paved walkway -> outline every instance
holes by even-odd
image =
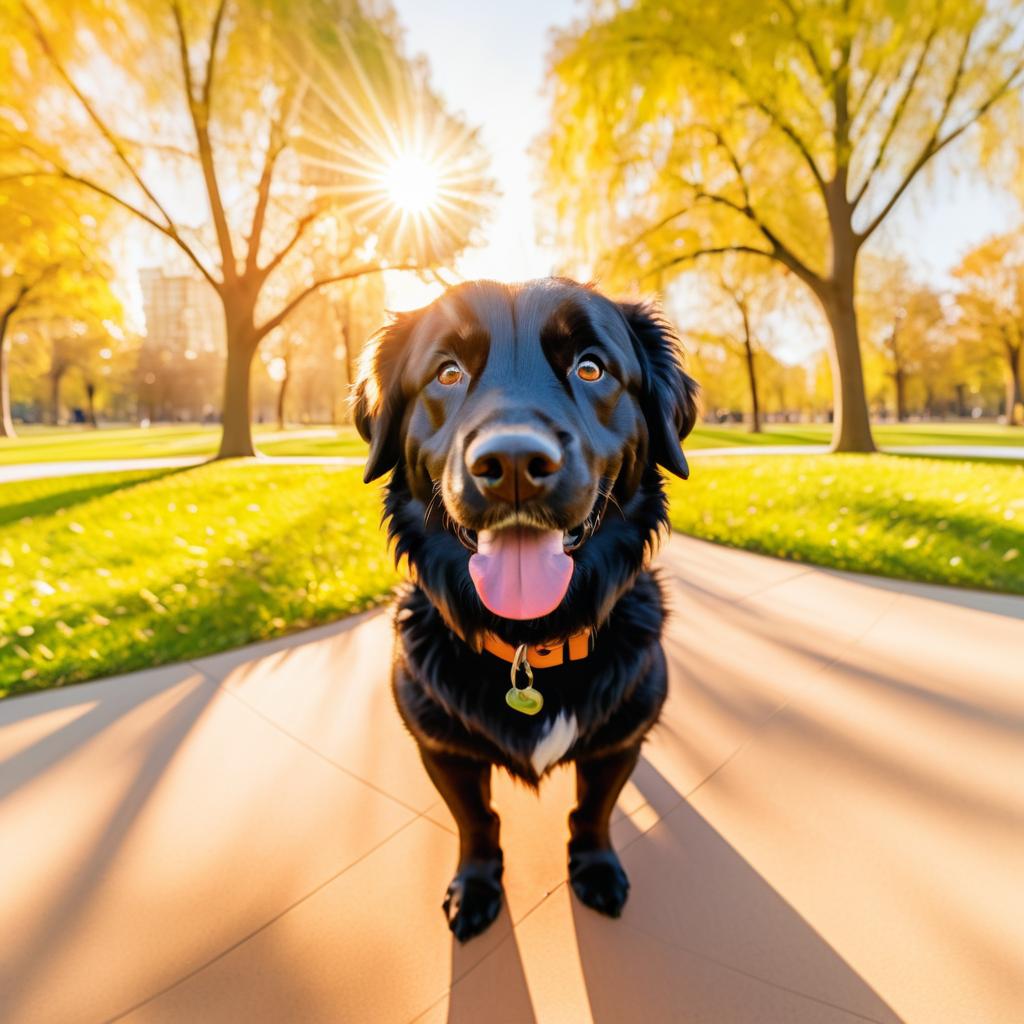
[[[451,941],[439,905],[456,857],[456,834],[393,710],[387,686],[389,623],[381,611],[280,641],[149,672],[0,702],[0,936],[0,1018],[6,1022],[413,1022],[798,1022],[1019,1023],[1024,1002],[1024,667],[1024,599],[901,585],[809,568],[676,537],[660,556],[674,613],[667,644],[673,692],[617,809],[614,834],[634,886],[624,917],[612,922],[577,904],[565,886],[565,818],[571,803],[571,775],[559,770],[537,798],[500,777],[495,786],[507,860],[507,907],[490,931],[462,948]]]
[[[209,461],[210,456],[184,456],[180,457],[152,457],[129,459],[106,459],[0,465],[0,484],[35,479],[92,474],[181,468],[199,465]],[[362,456],[260,456],[250,460],[255,464],[282,465],[314,465],[363,466],[367,460]]]
[[[99,473],[188,467],[208,462],[208,456],[186,456],[182,457],[154,457],[127,459],[88,460],[0,465],[0,484],[25,480]],[[910,446],[888,447],[885,451],[898,454],[1024,460],[1024,446],[963,445],[959,446]],[[687,450],[687,457],[762,455],[826,454],[829,447],[822,445],[766,445],[762,446],[735,446]],[[253,461],[259,464],[361,466],[365,464],[365,458],[360,456],[311,456],[259,456]]]

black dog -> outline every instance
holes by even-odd
[[[559,278],[513,286],[484,281],[456,286],[423,310],[400,315],[374,339],[356,389],[356,424],[370,446],[367,482],[391,470],[384,509],[398,558],[407,557],[413,580],[399,596],[393,688],[399,711],[420,748],[423,764],[459,824],[460,858],[444,906],[452,932],[462,941],[487,928],[500,909],[502,865],[498,819],[490,805],[490,771],[496,764],[535,788],[552,765],[575,761],[578,805],[570,815],[569,870],[572,886],[584,904],[618,917],[630,885],[609,840],[609,817],[666,696],[666,665],[660,644],[663,610],[660,589],[645,565],[668,518],[659,465],[682,477],[688,474],[680,443],[694,424],[696,384],[681,369],[678,340],[662,316],[645,306],[616,304],[587,287]]]

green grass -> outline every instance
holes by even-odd
[[[362,610],[386,598],[397,579],[379,527],[380,488],[362,485],[359,468],[269,466],[236,461],[187,469],[87,475],[0,485],[0,696],[186,659],[288,632]],[[685,533],[771,555],[888,576],[1024,594],[1024,466],[892,456],[779,456],[758,459],[754,455],[693,460],[691,481],[671,483],[673,525]]]
[[[330,620],[370,607],[387,595],[397,578],[379,529],[380,491],[363,485],[359,469],[312,467],[267,467],[236,463],[210,465],[184,471],[86,476],[0,486],[0,509],[9,521],[0,528],[0,696],[185,659]]]
[[[162,425],[149,428],[115,427],[96,430],[80,427],[22,427],[19,437],[12,441],[0,440],[0,464],[130,458],[213,455],[219,440],[219,426]],[[962,423],[879,425],[874,430],[879,445],[1024,445],[1024,429],[990,424]],[[254,439],[260,451],[269,455],[292,455],[363,456],[367,448],[351,426],[292,428],[284,432],[256,426]],[[741,425],[698,426],[686,442],[687,449],[737,446],[823,444],[831,439],[831,427],[826,424],[772,424],[761,434],[750,434]]]
[[[796,456],[712,458],[692,462],[690,481],[671,484],[671,518],[674,529],[704,539],[788,559],[898,578],[1024,594],[1024,466],[887,455]]]

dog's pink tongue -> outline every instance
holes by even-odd
[[[523,620],[536,618],[548,614],[560,604],[568,588],[575,562],[563,551],[563,534],[559,531],[507,529],[499,531],[481,531],[478,536],[478,550],[469,560],[470,575],[484,606],[503,618]]]

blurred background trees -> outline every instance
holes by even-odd
[[[550,69],[553,97],[551,128],[544,145],[552,227],[572,269],[624,285],[665,288],[704,257],[740,252],[775,262],[810,289],[827,320],[834,407],[834,450],[872,451],[856,286],[859,256],[935,157],[963,137],[975,137],[981,157],[992,160],[1002,141],[1019,141],[1019,101],[1024,72],[1024,5],[1018,0],[948,4],[941,0],[768,0],[754,5],[744,0],[641,0],[628,6],[602,5],[558,38]]]
[[[1024,425],[1024,263],[1024,231],[995,237],[977,247],[965,256],[955,273],[964,286],[959,299],[961,314],[960,335],[977,363],[995,360],[1000,364],[1006,384],[1006,405],[1008,422]]]
[[[60,385],[68,371],[77,366],[90,382],[94,396],[97,374],[91,367],[94,354],[105,345],[102,339],[112,331],[120,333],[121,302],[117,294],[115,275],[105,252],[115,221],[104,217],[96,202],[89,197],[55,194],[30,179],[14,178],[0,185],[0,436],[15,436],[11,410],[11,348],[16,337],[19,345],[32,345],[49,381],[49,402],[54,423],[59,413]],[[13,361],[25,364],[21,351]],[[5,168],[0,160],[0,179]]]
[[[220,305],[225,355],[220,456],[252,455],[250,366],[261,343],[322,289],[391,268],[427,269],[449,261],[469,242],[484,213],[490,189],[483,155],[472,130],[448,112],[430,88],[423,65],[404,56],[393,17],[355,0],[167,0],[86,0],[80,3],[5,0],[5,31],[13,41],[3,102],[21,136],[6,156],[23,182],[88,193],[147,225],[210,290]],[[443,193],[443,217],[417,208],[416,174],[430,169],[433,193]],[[403,184],[413,190],[396,203],[396,189]]]
[[[724,364],[719,371],[745,379],[747,420],[751,432],[761,432],[766,391],[773,383],[777,394],[781,385],[780,405],[785,406],[783,373],[769,351],[774,342],[772,315],[784,304],[787,285],[783,274],[764,261],[743,254],[729,253],[705,262],[692,276],[694,288],[689,315],[680,320],[680,327],[698,341],[706,356],[708,346],[723,349]]]
[[[0,436],[11,435],[17,422],[117,420],[223,422],[222,456],[252,453],[251,423],[335,424],[348,418],[346,394],[360,348],[384,318],[398,267],[426,282],[451,279],[458,254],[481,240],[494,190],[477,134],[434,93],[424,62],[406,54],[400,26],[385,0],[0,0],[0,414]],[[639,1],[628,6],[594,4],[556,40],[549,69],[552,122],[538,149],[544,175],[540,229],[561,269],[615,292],[656,293],[679,323],[703,392],[706,419],[717,422],[833,421],[837,450],[871,448],[870,419],[1002,416],[1023,424],[1024,232],[1013,224],[938,275],[895,249],[889,223],[905,196],[927,196],[937,157],[946,178],[956,169],[1024,201],[1024,133],[1019,102],[1024,74],[1024,0],[951,5],[932,0]]]

